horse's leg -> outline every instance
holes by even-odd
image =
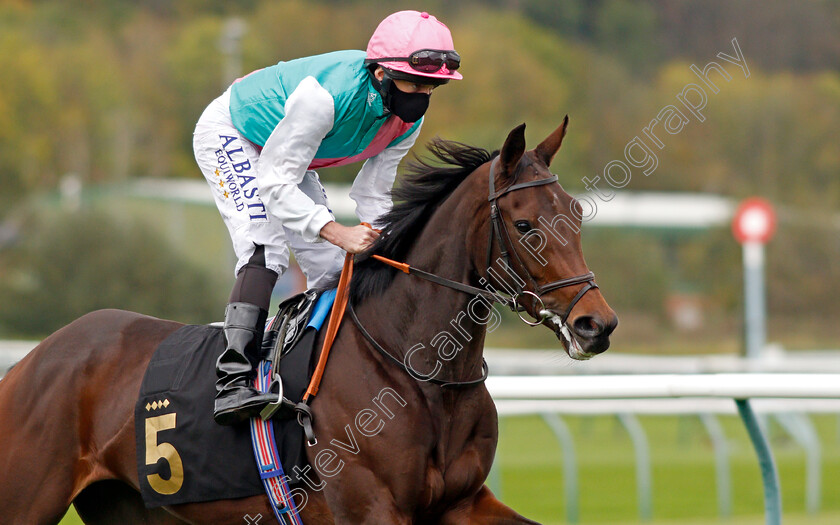
[[[72,402],[75,392],[60,392],[50,386],[51,382],[68,384],[68,374],[47,366],[45,372],[56,374],[51,381],[41,374],[43,357],[51,352],[52,346],[49,338],[13,368],[0,382],[0,522],[12,524],[57,524],[69,507],[72,497],[76,461],[79,453],[79,444],[74,432],[75,423]]]
[[[398,509],[391,498],[390,492],[386,490],[378,491],[383,497],[376,499],[366,499],[349,498],[336,501],[332,506],[333,512],[335,516],[334,525],[409,525],[415,522]]]
[[[539,525],[538,523],[523,517],[496,499],[486,485],[479,490],[470,503],[463,507],[459,506],[445,514],[440,521],[441,525],[469,524],[474,525],[522,525],[526,524]]]
[[[332,514],[333,521],[325,522],[337,525],[408,525],[414,522],[398,506],[394,499],[392,488],[383,483],[372,470],[365,466],[352,463],[348,457],[347,465],[341,471],[340,476],[323,480],[326,484],[322,493]],[[308,523],[304,514],[304,523]]]

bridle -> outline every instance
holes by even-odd
[[[489,233],[486,264],[488,277],[493,264],[492,253],[494,238],[498,245],[503,262],[507,267],[513,269],[511,262],[511,253],[531,284],[532,290],[526,290],[516,279],[514,292],[505,303],[518,314],[521,320],[530,326],[536,326],[556,314],[545,309],[541,296],[555,290],[579,284],[585,284],[570,302],[565,310],[560,316],[560,324],[564,325],[575,305],[590,290],[599,287],[594,281],[594,273],[590,272],[572,277],[558,280],[542,285],[538,284],[530,274],[514,246],[498,206],[499,198],[520,189],[550,184],[558,182],[558,175],[512,185],[495,192],[495,169],[499,161],[497,156],[491,163],[489,174],[489,195],[491,224]],[[519,297],[531,296],[536,320],[531,322],[520,314],[523,309],[519,303]],[[539,302],[539,308],[535,305]]]
[[[565,323],[577,302],[590,290],[598,287],[594,280],[594,273],[590,272],[576,276],[539,285],[528,272],[520,256],[514,247],[498,206],[498,199],[503,196],[519,189],[555,183],[559,180],[555,174],[550,177],[512,185],[496,192],[494,174],[498,161],[498,157],[491,162],[489,174],[490,229],[489,233],[487,257],[487,274],[489,278],[493,264],[492,251],[494,240],[498,243],[503,263],[514,271],[511,262],[511,253],[529,280],[532,290],[526,290],[517,280],[513,295],[482,289],[436,275],[378,255],[371,255],[371,257],[411,275],[470,295],[479,296],[506,305],[519,316],[521,320],[530,326],[536,326],[553,317],[559,317],[558,327],[566,330]],[[415,379],[422,380],[444,387],[466,387],[478,385],[485,381],[489,373],[486,360],[482,361],[482,377],[468,381],[444,381],[433,378],[419,378],[417,372],[409,368],[404,361],[395,357],[383,347],[364,327],[356,314],[352,301],[348,301],[347,306],[351,318],[360,332],[372,347]],[[560,316],[544,308],[541,296],[553,290],[585,283]],[[518,299],[524,296],[533,297],[534,311],[537,315],[535,322],[522,317],[521,312],[525,310]],[[489,283],[489,279],[482,278],[484,282]],[[535,308],[538,301],[541,308]]]

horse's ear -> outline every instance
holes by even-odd
[[[501,173],[504,175],[513,175],[519,162],[525,151],[526,146],[524,133],[525,127],[524,123],[511,130],[501,150],[500,155]]]
[[[566,115],[561,125],[545,139],[542,143],[537,146],[535,150],[537,158],[541,160],[546,166],[550,166],[553,158],[560,147],[567,130],[568,120],[568,115]]]

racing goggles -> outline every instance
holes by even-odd
[[[411,68],[419,72],[428,73],[434,73],[439,71],[445,66],[448,70],[453,71],[457,70],[460,65],[460,55],[454,50],[445,51],[426,49],[413,52],[407,57],[386,57],[376,58],[375,61],[380,63],[387,62],[407,62]]]

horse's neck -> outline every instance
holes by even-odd
[[[374,301],[369,301],[374,316],[387,321],[380,324],[383,328],[382,342],[401,358],[412,350],[409,366],[423,376],[440,367],[435,378],[447,381],[460,381],[476,379],[482,372],[482,353],[485,334],[489,303],[475,304],[476,297],[399,273],[386,291]],[[472,270],[468,247],[471,226],[475,219],[478,206],[476,199],[465,197],[466,188],[458,188],[432,216],[409,252],[406,261],[412,266],[458,282],[467,283]]]

